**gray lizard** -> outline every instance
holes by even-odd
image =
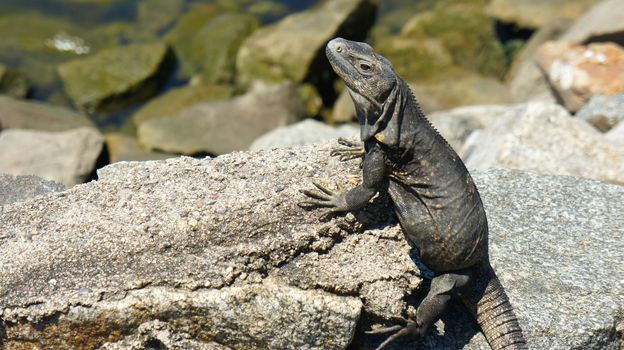
[[[417,309],[415,319],[404,326],[398,325],[371,333],[393,333],[377,349],[382,349],[397,338],[404,336],[423,337],[434,322],[438,320],[452,297],[458,297],[475,317],[492,349],[527,349],[523,334],[508,298],[489,262],[488,243],[488,227],[485,210],[474,182],[461,159],[425,118],[407,84],[395,73],[390,62],[378,54],[368,44],[337,38],[327,43],[326,54],[334,70],[345,83],[356,107],[364,150],[342,140],[343,145],[350,146],[336,152],[345,159],[363,153],[362,183],[346,192],[336,193],[317,183],[318,190],[301,191],[310,198],[301,205],[329,207],[331,212],[344,212],[363,208],[378,191],[388,191],[401,226],[408,241],[418,252],[423,263],[435,273],[429,292]]]

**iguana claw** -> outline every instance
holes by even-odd
[[[407,321],[407,323],[405,326],[397,325],[365,332],[367,334],[384,334],[394,332],[396,332],[390,336],[374,350],[382,350],[386,348],[390,344],[403,336],[416,335],[419,333],[418,331],[420,327],[416,322],[411,321]]]
[[[339,192],[335,192],[329,189],[317,182],[312,182],[313,184],[319,191],[307,190],[300,190],[301,194],[302,193],[311,199],[299,203],[299,206],[318,206],[331,208],[331,211],[335,212],[346,211],[345,193],[341,191]]]
[[[340,161],[346,161],[358,158],[363,158],[365,154],[364,148],[361,143],[348,140],[344,138],[339,138],[338,142],[342,147],[337,147],[332,149],[330,155],[339,157]]]

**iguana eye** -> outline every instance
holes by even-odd
[[[362,71],[366,71],[365,72],[370,70],[371,68],[372,67],[368,64],[364,63],[360,63],[359,66]]]

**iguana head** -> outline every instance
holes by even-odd
[[[399,130],[402,116],[401,107],[403,96],[400,80],[395,73],[391,64],[387,59],[378,54],[366,43],[351,41],[340,38],[330,40],[326,48],[326,54],[334,70],[345,83],[354,102],[361,128],[361,140],[366,141],[373,137],[379,141],[389,145],[396,145],[399,141]]]

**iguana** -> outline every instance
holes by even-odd
[[[363,150],[354,143],[341,142],[348,147],[337,151],[344,159],[363,153],[362,171],[363,177],[361,184],[345,192],[334,192],[316,182],[317,190],[302,190],[308,198],[301,205],[329,207],[331,212],[345,212],[363,208],[378,191],[388,191],[401,227],[408,241],[419,253],[422,263],[435,273],[428,293],[416,311],[415,320],[406,321],[406,326],[396,325],[373,333],[393,333],[377,349],[381,349],[401,336],[423,337],[434,322],[438,320],[452,297],[458,297],[474,315],[492,349],[527,349],[523,333],[506,294],[489,262],[488,245],[488,225],[482,201],[471,176],[457,154],[427,120],[408,86],[395,72],[390,62],[375,52],[368,44],[337,38],[330,41],[326,48],[326,54],[337,75],[344,81],[353,100],[361,129],[361,139],[365,145]]]

